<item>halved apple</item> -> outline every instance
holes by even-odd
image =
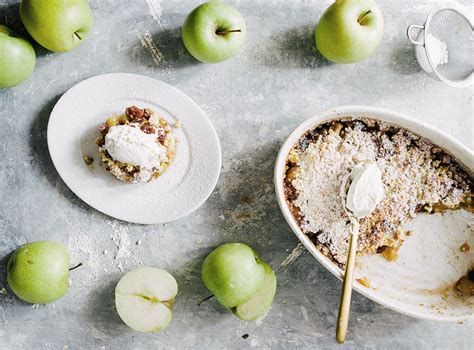
[[[272,304],[276,291],[277,282],[276,277],[272,269],[265,263],[263,263],[265,271],[264,279],[261,287],[248,301],[233,308],[232,309],[233,313],[242,320],[247,321],[255,320],[266,313]]]
[[[166,271],[158,268],[150,267],[139,267],[125,274],[118,283],[115,290],[115,300],[117,312],[123,321],[132,329],[143,332],[159,332],[168,326],[172,318],[172,314],[171,310],[178,291],[178,286],[176,281],[172,275]]]

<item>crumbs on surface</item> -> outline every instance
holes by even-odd
[[[371,281],[368,277],[365,276],[363,277],[355,280],[362,285],[367,288],[370,288],[371,286]]]
[[[457,281],[455,285],[455,289],[463,295],[468,296],[474,296],[474,269],[470,269],[472,270],[468,271],[467,275],[463,276]]]
[[[287,160],[285,178],[285,195],[291,211],[301,229],[313,242],[322,253],[331,258],[341,267],[345,266],[348,245],[349,219],[345,211],[340,189],[342,181],[356,164],[365,160],[374,161],[382,172],[385,197],[372,214],[361,220],[360,234],[358,244],[358,253],[372,254],[382,247],[390,247],[396,250],[387,252],[389,260],[396,256],[396,251],[402,244],[406,236],[401,227],[421,212],[431,213],[448,209],[457,209],[463,205],[472,206],[471,197],[472,180],[453,158],[426,139],[416,135],[403,128],[371,119],[354,119],[348,118],[322,124],[304,134],[290,151]]]
[[[88,156],[83,156],[83,160],[86,165],[92,165],[94,160],[92,157]]]
[[[464,253],[465,252],[469,252],[470,250],[470,246],[467,242],[463,244],[462,244],[459,249],[460,251]]]
[[[398,258],[398,249],[401,247],[396,248],[387,246],[384,246],[376,252],[381,253],[381,254],[386,260],[391,261],[396,261]]]

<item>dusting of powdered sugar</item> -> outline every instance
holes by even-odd
[[[130,236],[131,225],[115,220],[106,220],[106,230],[102,233],[113,243],[104,245],[99,243],[101,239],[100,235],[94,231],[72,226],[68,241],[68,245],[71,255],[71,264],[75,265],[80,262],[84,265],[75,272],[78,283],[85,285],[90,285],[97,281],[104,273],[108,272],[112,269],[116,269],[122,272],[127,269],[138,264],[136,257],[137,253],[140,248],[139,241],[132,243]],[[111,246],[112,248],[106,249]]]
[[[432,61],[435,67],[449,63],[448,62],[448,50],[446,42],[441,40],[429,33],[428,33],[426,37],[426,41],[425,45]]]
[[[302,210],[305,218],[304,229],[310,232],[317,232],[322,231],[318,238],[321,243],[331,245],[333,254],[337,256],[344,256],[347,245],[345,241],[347,237],[347,220],[340,191],[343,180],[355,165],[359,162],[368,160],[375,161],[376,149],[368,134],[359,129],[354,129],[347,137],[345,142],[341,142],[341,137],[336,133],[329,133],[326,138],[319,138],[315,143],[311,143],[306,150],[299,157],[299,166],[296,179],[292,183],[299,195],[293,204]]]

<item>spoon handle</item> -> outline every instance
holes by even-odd
[[[354,271],[357,248],[357,243],[359,231],[359,227],[358,222],[352,222],[348,254],[342,289],[340,302],[336,335],[337,341],[341,344],[345,342],[348,328],[350,309],[352,291],[352,287],[354,276]]]

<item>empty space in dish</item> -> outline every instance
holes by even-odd
[[[379,254],[357,257],[356,278],[367,277],[371,282],[369,288],[377,294],[417,309],[419,313],[436,314],[454,317],[465,315],[469,309],[474,313],[474,298],[463,295],[455,290],[455,285],[461,276],[466,275],[469,269],[474,268],[474,215],[464,210],[449,210],[441,213],[429,214],[421,213],[403,228],[412,232],[398,251],[398,258],[394,261],[389,261]],[[460,247],[466,243],[472,248],[468,251],[462,252]]]

